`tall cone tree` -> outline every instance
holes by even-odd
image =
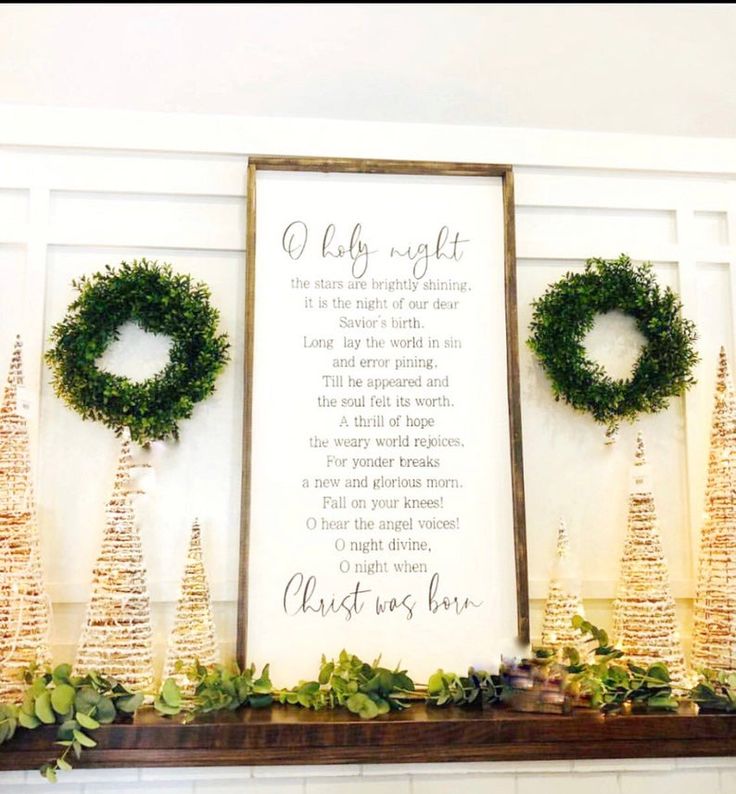
[[[139,691],[151,689],[153,684],[152,637],[150,606],[140,533],[136,524],[132,500],[135,492],[131,486],[131,470],[133,466],[130,450],[130,433],[125,429],[112,495],[106,509],[106,522],[101,551],[93,571],[92,593],[74,668],[75,674],[80,675],[95,671],[116,678],[132,690]]]
[[[705,515],[701,533],[700,552],[694,612],[693,645],[693,667],[736,672],[736,397],[728,366],[725,350],[721,347],[719,359],[711,428],[709,460],[705,500]]]
[[[209,586],[203,561],[200,524],[195,520],[192,527],[189,547],[173,629],[169,639],[163,675],[164,679],[174,677],[185,694],[193,695],[193,685],[184,672],[176,672],[176,663],[180,660],[184,669],[191,666],[196,662],[206,666],[217,664],[220,660],[213,617]]]
[[[548,594],[544,609],[541,645],[561,651],[569,645],[585,653],[586,645],[579,630],[572,627],[572,618],[576,615],[585,615],[580,590],[580,583],[576,561],[571,553],[568,533],[564,521],[560,521],[555,558],[551,571]]]
[[[22,670],[30,665],[49,666],[51,661],[49,648],[50,602],[44,586],[36,508],[32,484],[27,419],[19,408],[17,391],[23,386],[22,341],[17,336],[0,409],[0,701],[19,701],[25,688],[21,678]]]
[[[683,652],[677,627],[676,609],[657,523],[656,511],[641,433],[637,436],[635,461],[629,498],[627,535],[622,560],[618,595],[614,603],[614,632],[617,644],[627,659],[636,664],[645,667],[657,662],[663,662],[668,666],[673,682],[680,684],[687,683]]]

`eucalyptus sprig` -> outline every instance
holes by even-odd
[[[701,710],[708,711],[716,711],[729,713],[736,712],[736,673],[723,671],[703,670],[700,682],[689,692],[689,698],[698,705]]]
[[[230,666],[218,665],[207,667],[198,662],[188,668],[178,662],[175,667],[176,672],[186,674],[192,684],[193,692],[192,696],[186,696],[174,678],[168,678],[164,683],[154,703],[154,708],[163,716],[173,716],[184,712],[187,720],[201,713],[207,713],[220,710],[233,710],[246,706],[257,708],[267,707],[273,702],[272,685],[269,675],[269,665],[264,666],[260,676],[256,676],[256,669],[254,664],[242,671],[236,664]]]
[[[273,694],[281,704],[297,705],[315,710],[332,709],[341,706],[365,719],[371,719],[390,711],[404,709],[415,688],[414,683],[404,670],[380,667],[380,657],[371,664],[364,662],[358,657],[343,650],[335,661],[322,656],[318,680],[301,682],[294,688],[281,690]]]
[[[491,674],[485,671],[478,671],[470,667],[467,676],[461,676],[455,673],[438,669],[429,679],[427,685],[427,702],[436,707],[455,705],[461,706],[470,705],[482,705],[494,703],[500,700],[502,685],[500,676]]]
[[[80,758],[83,748],[93,748],[97,742],[89,735],[102,725],[112,723],[120,716],[133,714],[143,703],[144,695],[132,692],[117,681],[92,672],[84,676],[72,676],[70,664],[61,664],[51,672],[41,672],[31,669],[23,675],[28,686],[20,706],[0,704],[0,743],[7,741],[14,735],[17,726],[31,730],[43,725],[57,725],[57,744],[64,748],[58,757],[42,765],[40,772],[49,781],[56,782],[58,771],[71,769],[70,755]]]
[[[593,660],[590,664],[583,660],[578,650],[574,648],[565,648],[565,655],[568,662],[567,668],[569,675],[566,686],[567,691],[581,700],[588,702],[591,707],[600,709],[605,713],[619,710],[629,703],[632,707],[653,710],[675,711],[678,707],[678,700],[673,694],[673,687],[668,667],[660,661],[645,668],[623,659],[623,652],[612,645],[606,632],[578,615],[574,617],[572,623],[590,643],[597,643],[592,649]]]

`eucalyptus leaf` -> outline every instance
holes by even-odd
[[[51,705],[56,713],[63,716],[69,713],[74,703],[75,697],[75,691],[73,687],[67,683],[60,683],[51,691]]]

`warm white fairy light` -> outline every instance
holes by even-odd
[[[130,433],[125,429],[112,495],[106,509],[106,522],[101,551],[93,571],[92,593],[74,668],[75,675],[96,671],[115,678],[136,691],[151,690],[153,683],[152,640],[150,605],[140,532],[136,524],[132,499],[135,492],[131,483],[131,470],[137,467],[132,461],[130,450]]]
[[[656,509],[650,482],[649,467],[646,462],[642,437],[639,433],[629,499],[627,535],[622,559],[618,595],[614,603],[614,633],[617,645],[631,662],[645,667],[657,662],[664,662],[668,667],[673,680],[676,684],[686,684],[687,678],[683,653],[677,626],[676,609],[657,523]]]
[[[17,337],[0,410],[0,701],[19,701],[25,688],[21,678],[22,670],[31,665],[49,666],[51,659],[49,650],[50,602],[44,586],[36,508],[32,484],[27,419],[18,404],[18,392],[23,386],[22,341]]]
[[[702,529],[694,614],[693,643],[693,666],[697,669],[705,668],[719,670],[736,671],[736,397],[728,366],[725,351],[722,347],[720,351],[711,428],[709,460],[705,499],[705,513]]]
[[[581,641],[580,631],[572,627],[572,618],[576,615],[584,615],[578,570],[570,550],[570,543],[566,526],[564,521],[560,521],[558,532],[555,560],[551,572],[547,599],[544,610],[541,642],[543,646],[562,651],[565,647],[574,647],[581,651],[585,651],[585,643]]]
[[[203,561],[200,524],[195,520],[192,527],[189,547],[174,624],[169,640],[163,674],[164,679],[174,677],[185,694],[193,695],[193,684],[183,671],[192,666],[196,661],[205,666],[216,664],[220,659],[213,616],[209,586]],[[177,672],[175,666],[177,661],[182,662],[182,671]]]

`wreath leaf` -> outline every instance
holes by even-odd
[[[69,306],[66,317],[52,329],[49,349],[44,356],[53,373],[52,383],[58,396],[85,419],[100,421],[118,434],[128,426],[133,440],[141,444],[169,437],[178,438],[180,420],[190,417],[195,405],[213,394],[217,377],[228,361],[229,342],[226,334],[218,333],[219,312],[209,303],[210,293],[206,284],[194,282],[190,275],[174,273],[171,266],[142,258],[131,263],[122,262],[117,269],[107,266],[104,271],[80,278],[72,283],[79,293]],[[121,325],[131,320],[147,332],[168,335],[172,341],[168,363],[160,372],[146,380],[139,382],[99,369],[95,363],[110,344],[118,338]]]
[[[649,262],[637,266],[623,253],[617,260],[588,259],[583,273],[567,273],[532,304],[534,308],[527,344],[537,356],[550,380],[555,399],[562,399],[577,410],[590,412],[595,420],[606,425],[608,435],[614,434],[622,420],[634,421],[640,413],[654,413],[666,407],[669,398],[683,394],[695,381],[691,371],[699,359],[694,346],[697,338],[694,323],[682,317],[682,303],[669,287],[660,288]],[[602,366],[587,358],[583,339],[593,326],[597,315],[616,309],[632,317],[647,343],[635,364],[630,379],[612,379]]]

